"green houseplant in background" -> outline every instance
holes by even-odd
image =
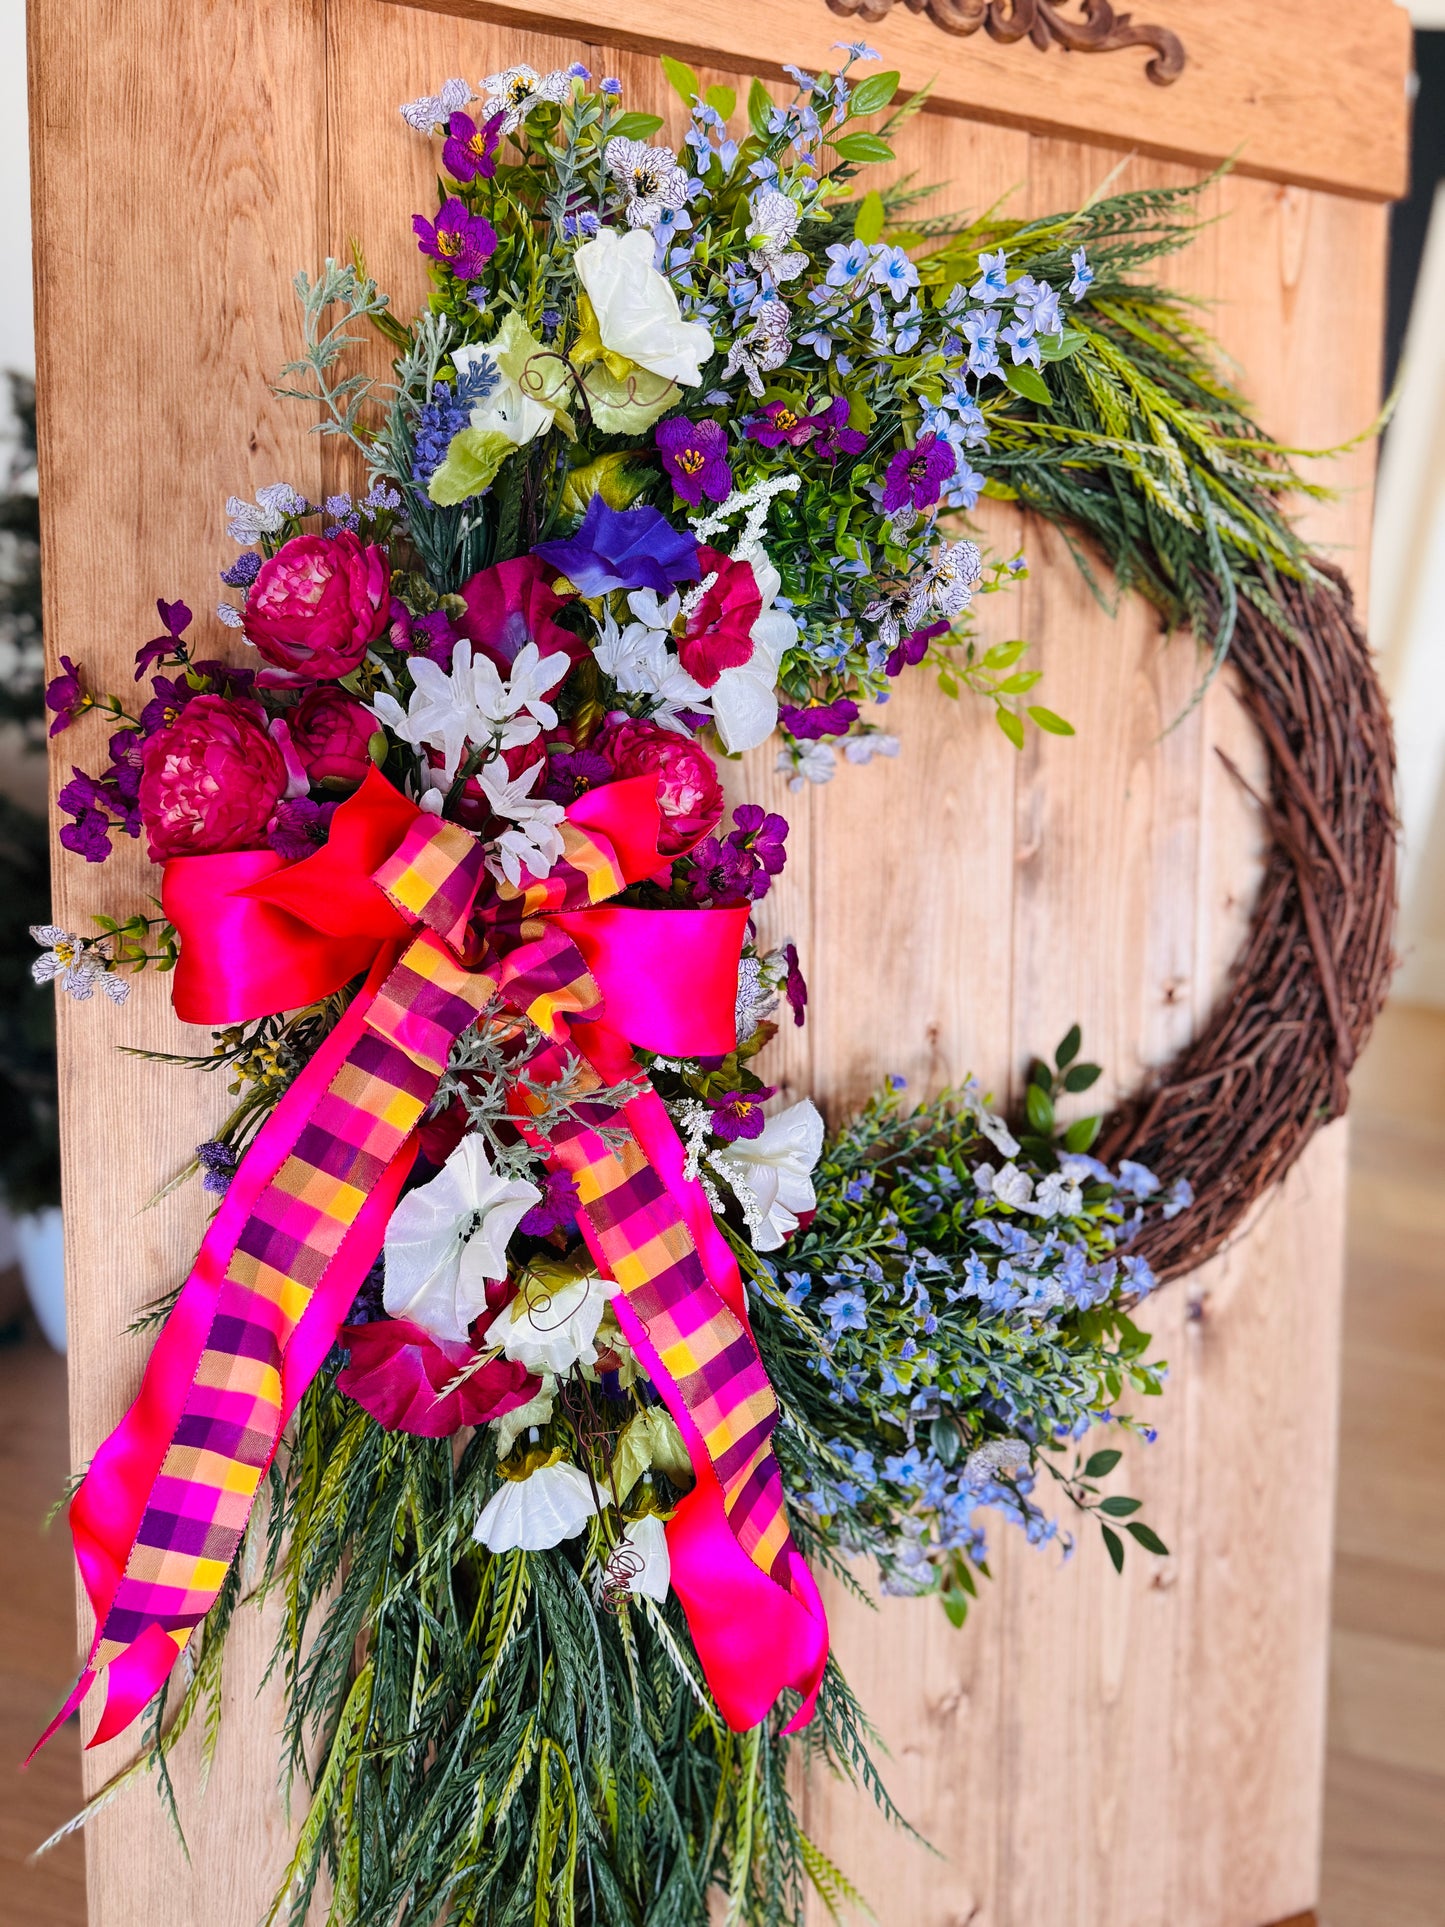
[[[8,376],[14,437],[0,498],[0,725],[6,725],[0,788],[0,1190],[14,1218],[21,1265],[33,1307],[49,1341],[64,1349],[63,1277],[60,1254],[60,1200],[54,998],[36,994],[29,969],[35,950],[28,929],[50,920],[49,833],[43,816],[9,792],[27,787],[19,781],[26,760],[42,755],[45,743],[38,499],[34,484],[36,456],[34,383],[14,372]]]

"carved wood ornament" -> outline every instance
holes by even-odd
[[[1182,72],[1186,62],[1185,46],[1175,32],[1157,25],[1135,25],[1129,13],[1116,13],[1110,0],[1081,0],[1081,17],[1068,17],[1058,0],[902,0],[911,12],[924,14],[945,32],[966,37],[983,28],[995,41],[1010,43],[1027,38],[1043,51],[1055,43],[1068,52],[1104,53],[1142,45],[1154,49],[1144,68],[1149,80],[1159,86],[1171,84]],[[833,13],[872,24],[884,21],[898,0],[826,0]]]

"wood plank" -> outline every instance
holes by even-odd
[[[993,125],[1054,133],[1173,160],[1211,167],[1235,155],[1242,172],[1380,200],[1405,192],[1410,32],[1408,16],[1390,0],[1363,0],[1322,17],[1314,0],[1219,0],[1205,9],[1186,0],[1149,0],[1134,9],[1134,19],[1174,30],[1185,43],[1189,61],[1181,78],[1165,88],[1147,82],[1140,50],[1098,55],[1043,53],[1028,41],[1003,46],[981,34],[957,39],[898,2],[881,22],[839,17],[821,0],[665,0],[389,0],[394,4],[532,31],[571,32],[585,41],[679,56],[781,78],[785,62],[819,70],[835,63],[834,44],[860,36],[877,48],[910,90],[930,85],[935,107]]]
[[[320,252],[322,0],[105,0],[33,0],[30,29],[42,489],[46,647],[84,661],[100,686],[131,689],[133,652],[154,630],[153,597],[182,595],[198,613],[193,632],[213,656],[235,650],[215,616],[216,574],[235,554],[224,533],[224,498],[283,477],[319,493],[318,449],[302,422],[272,401],[268,383],[299,337],[290,276]],[[219,1081],[117,1055],[115,1045],[209,1050],[209,1034],[177,1026],[164,977],[138,980],[123,1013],[103,1002],[60,1008],[61,1102],[64,1135],[72,1453],[82,1465],[131,1400],[151,1338],[126,1332],[139,1309],[185,1276],[206,1219],[195,1185],[146,1214],[138,1206],[212,1130],[227,1100]],[[277,1790],[278,1689],[257,1699],[255,1685],[275,1629],[244,1608],[227,1680],[228,1706],[210,1801],[197,1806],[197,1752],[188,1739],[174,1765],[191,1858],[188,1866],[152,1791],[142,1787],[92,1826],[88,1866],[91,1927],[137,1927],[203,1917],[215,1927],[255,1927],[283,1862],[288,1828]],[[55,914],[69,927],[87,929],[91,912],[142,908],[157,879],[139,846],[128,845],[100,872],[56,850]],[[57,745],[54,779],[104,760],[104,728],[90,719]],[[90,1790],[133,1756],[125,1737],[85,1757]]]

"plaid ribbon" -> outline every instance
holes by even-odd
[[[129,1542],[120,1548],[105,1494],[133,1489],[140,1469],[127,1428],[147,1404],[146,1384],[129,1418],[100,1450],[71,1510],[98,1628],[86,1671],[46,1738],[107,1668],[108,1702],[92,1745],[123,1729],[153,1694],[217,1597],[290,1412],[349,1307],[354,1281],[370,1262],[414,1150],[413,1133],[433,1098],[454,1041],[498,995],[560,1046],[574,1017],[602,1031],[603,998],[576,941],[551,918],[600,904],[630,882],[626,858],[599,830],[563,822],[563,854],[546,877],[499,887],[475,910],[484,873],[480,845],[465,829],[419,816],[372,879],[417,931],[398,956],[394,949],[307,1071],[317,1095],[298,1120],[292,1090],[249,1150],[181,1297],[220,1270],[212,1315],[176,1420]],[[553,1162],[575,1176],[589,1244],[637,1316],[663,1370],[662,1395],[701,1441],[722,1492],[728,1523],[746,1557],[788,1589],[791,1549],[780,1475],[769,1443],[777,1407],[751,1334],[709,1278],[679,1202],[618,1113],[623,1139],[614,1151],[595,1130],[569,1124],[546,1147]],[[294,1343],[319,1295],[332,1301],[307,1347]],[[656,1094],[646,1093],[652,1126],[671,1130]],[[164,1334],[146,1376],[160,1375]]]

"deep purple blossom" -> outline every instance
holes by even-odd
[[[753,1094],[731,1093],[720,1099],[709,1100],[712,1111],[711,1125],[713,1133],[727,1143],[758,1138],[766,1125],[761,1102],[775,1094],[775,1087],[765,1087]]]
[[[775,400],[766,404],[759,414],[749,420],[744,431],[746,436],[765,447],[774,448],[784,445],[796,447],[807,442],[817,430],[818,422],[783,400]]]
[[[952,445],[938,435],[924,434],[912,449],[901,448],[892,456],[885,473],[882,506],[884,514],[890,515],[908,506],[920,512],[936,503],[945,484],[955,472],[957,458]]]
[[[414,613],[398,598],[394,597],[391,604],[388,635],[391,644],[402,656],[424,656],[446,671],[450,669],[454,649],[460,633],[445,610],[440,609],[420,615]]]
[[[843,735],[859,715],[859,705],[850,698],[841,697],[828,704],[803,707],[784,705],[779,710],[779,722],[797,740],[818,740],[829,735]]]
[[[568,805],[587,791],[614,780],[616,774],[608,757],[594,750],[558,748],[549,753],[546,779],[542,792],[547,800]]]
[[[45,692],[45,705],[56,716],[49,729],[49,735],[53,737],[68,727],[91,706],[91,700],[84,689],[80,670],[67,655],[60,658],[61,673],[48,682]]]
[[[789,826],[785,818],[776,813],[766,812],[757,804],[742,804],[733,813],[734,828],[728,840],[750,852],[770,878],[780,874],[786,863],[785,844]]]
[[[923,660],[931,641],[950,632],[950,623],[945,620],[925,625],[905,635],[890,653],[886,665],[886,672],[889,677],[897,677],[905,667],[915,666]]]
[[[597,493],[590,498],[582,523],[571,538],[540,543],[534,553],[570,580],[580,594],[591,599],[614,590],[650,589],[665,598],[678,582],[696,582],[701,577],[697,541],[688,530],[677,530],[657,508],[646,506],[614,511]]]
[[[326,842],[332,817],[338,806],[336,801],[317,802],[307,796],[281,799],[267,830],[267,842],[270,848],[287,861],[297,861],[311,855]]]
[[[480,276],[497,245],[497,234],[488,220],[472,213],[458,197],[451,197],[442,206],[434,224],[421,215],[413,216],[413,225],[421,252],[447,267],[459,281],[470,281]]]
[[[784,995],[792,1013],[795,1026],[801,1027],[805,1020],[805,1011],[808,1000],[807,986],[801,970],[797,947],[790,941],[784,945],[783,954],[786,970],[784,985]]]
[[[822,461],[833,462],[843,455],[859,454],[867,445],[866,433],[848,426],[850,407],[846,396],[839,395],[833,398],[822,411],[810,418],[812,427],[818,431],[812,452]]]
[[[500,112],[490,117],[480,128],[471,116],[459,111],[451,114],[448,123],[448,137],[442,149],[442,163],[447,172],[459,182],[468,183],[478,178],[492,179],[496,168],[496,154],[506,113]]]
[[[749,853],[735,844],[731,838],[721,839],[711,836],[702,840],[688,856],[687,896],[691,904],[730,907],[753,900],[753,883],[758,867]]]
[[[664,468],[677,494],[692,506],[698,506],[705,494],[713,501],[723,501],[732,490],[733,476],[727,457],[727,434],[720,424],[708,418],[695,423],[680,415],[659,423],[654,434]]]
[[[518,1222],[518,1230],[524,1234],[536,1237],[545,1237],[557,1231],[570,1231],[575,1225],[581,1202],[574,1180],[568,1172],[555,1171],[548,1174],[544,1182],[544,1196]]]
[[[104,861],[111,853],[111,833],[117,830],[130,835],[138,835],[140,826],[138,811],[129,808],[108,782],[73,767],[72,780],[63,786],[57,796],[58,809],[75,819],[61,826],[58,837],[63,846],[92,863]]]
[[[174,657],[184,659],[186,651],[181,635],[192,620],[192,612],[183,600],[169,603],[157,598],[156,608],[165,632],[147,642],[136,654],[134,678],[138,682],[152,663]]]
[[[153,695],[140,712],[142,740],[172,722],[184,706],[198,695],[217,694],[232,698],[249,694],[255,681],[255,671],[212,659],[190,664],[176,677],[155,676],[151,683]]]

